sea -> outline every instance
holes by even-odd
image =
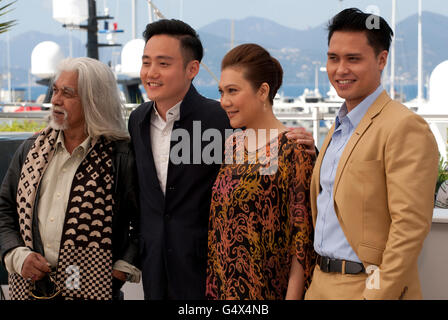
[[[314,89],[314,84],[300,84],[294,85],[284,84],[277,92],[285,97],[297,97],[303,94],[305,88]],[[404,101],[408,101],[413,99],[417,97],[418,90],[417,85],[405,85],[396,87],[395,91],[400,94],[400,96],[404,97]],[[17,88],[25,91],[24,97],[26,101],[34,101],[42,94],[46,93],[47,88],[43,86],[31,86],[33,87]],[[219,94],[217,86],[201,86],[195,85],[196,89],[203,95],[209,98],[214,99],[219,99]],[[319,86],[319,92],[325,97],[327,92],[329,91],[329,85],[323,84]],[[425,87],[423,91],[423,95],[426,99],[427,95],[427,88]],[[389,91],[389,88],[385,88],[385,89]]]
[[[278,91],[278,93],[285,97],[289,97],[293,98],[302,95],[305,89],[314,89],[314,84],[306,85],[291,85],[285,84]],[[396,91],[404,99],[401,101],[409,101],[417,97],[418,90],[417,85],[403,85],[399,87],[396,87]],[[41,95],[46,93],[47,88],[43,86],[31,86],[33,87],[20,88],[25,91],[24,97],[26,101],[34,101]],[[204,96],[213,99],[219,99],[218,86],[203,86],[195,85],[196,89]],[[321,122],[319,127],[323,128],[317,143],[317,147],[320,148],[325,137],[325,123]],[[329,90],[329,85],[322,85],[318,87],[320,92],[324,98]],[[0,120],[0,124],[5,123],[10,123],[11,120]],[[427,88],[424,88],[423,97],[427,98]],[[140,90],[143,90],[142,86]]]
[[[306,88],[310,89],[314,89],[314,84],[306,84],[288,85],[288,84],[282,86],[277,92],[285,97],[289,97],[294,98],[299,96],[303,94]],[[415,85],[410,85],[396,86],[394,91],[404,98],[404,101],[408,101],[412,100],[416,98],[418,93],[418,87],[415,83]],[[196,86],[197,90],[203,95],[209,98],[215,99],[219,99],[218,87],[212,86]],[[319,91],[323,97],[326,97],[328,92],[330,88],[329,85],[319,85]],[[427,99],[427,89],[426,86],[423,90],[423,97]],[[385,87],[386,90],[389,91],[389,87]]]

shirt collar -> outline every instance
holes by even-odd
[[[89,135],[79,146],[75,148],[73,152],[75,152],[77,150],[84,156],[86,155],[91,146],[92,139]],[[56,143],[56,149],[61,148],[64,150],[66,150],[64,139],[64,134],[62,130],[61,130],[58,135],[58,137]]]
[[[336,129],[344,119],[346,117],[353,127],[356,128],[366,113],[369,108],[379,96],[383,90],[381,83],[377,89],[354,108],[350,112],[349,113],[345,102],[344,102],[340,109],[336,118]]]
[[[180,106],[182,102],[182,100],[181,100],[167,111],[166,116],[166,122],[169,122],[171,120],[178,120],[180,116]],[[153,108],[154,112],[154,115],[160,119],[162,119],[158,111],[157,110],[155,103]]]

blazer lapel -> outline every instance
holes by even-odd
[[[336,173],[334,188],[333,193],[335,199],[336,194],[338,185],[345,167],[355,147],[366,130],[368,129],[372,122],[372,119],[376,117],[381,111],[386,104],[391,100],[384,90],[380,95],[375,101],[369,108],[364,116],[361,121],[356,128],[348,142],[343,152],[339,161]]]
[[[150,102],[148,109],[145,114],[140,121],[139,126],[140,138],[143,144],[144,148],[147,153],[147,160],[148,158],[147,169],[149,172],[150,177],[149,181],[153,181],[154,185],[156,185],[162,194],[163,194],[162,190],[161,190],[158,178],[153,155],[151,143],[151,134],[150,130],[151,120],[151,113],[154,106],[154,102]]]

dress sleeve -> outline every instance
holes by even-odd
[[[315,265],[316,255],[313,248],[314,234],[310,204],[310,185],[314,162],[309,154],[305,152],[304,146],[295,144],[291,145],[292,149],[287,160],[288,171],[288,203],[292,240],[290,254],[296,257],[304,269],[305,281],[305,290],[309,287],[313,270]]]

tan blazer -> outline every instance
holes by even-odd
[[[421,299],[421,292],[417,266],[417,262],[425,237],[431,228],[435,188],[438,171],[438,151],[435,139],[426,121],[401,104],[392,100],[384,90],[376,101],[372,104],[352,135],[343,152],[338,165],[334,187],[334,206],[337,217],[349,243],[366,268],[370,265],[379,266],[379,289],[364,289],[363,296],[368,299],[396,299],[400,298]],[[334,129],[334,124],[325,140],[315,165],[311,186],[311,202],[314,226],[317,218],[317,197],[320,191],[320,170],[323,157],[330,142]]]

